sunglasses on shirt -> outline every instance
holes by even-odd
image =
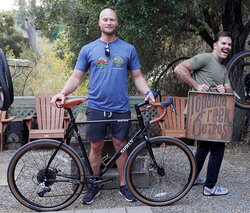
[[[106,57],[110,57],[110,52],[109,48],[108,43],[104,46],[105,50],[105,53]]]

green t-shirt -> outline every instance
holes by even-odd
[[[223,85],[230,82],[228,76],[227,70],[225,66],[220,63],[213,55],[212,53],[203,53],[195,56],[190,59],[188,59],[188,61],[193,71],[192,73],[192,77],[200,84],[205,84],[209,86],[213,85],[217,86],[222,84]],[[212,88],[210,88],[209,92],[218,92]],[[187,114],[187,104],[184,111],[184,114]]]
[[[193,71],[192,76],[199,84],[205,84],[209,86],[211,85],[215,85],[215,86],[227,83],[229,83],[229,80],[226,67],[219,62],[213,55],[212,53],[203,53],[195,56],[188,60],[189,63],[192,68]],[[210,90],[211,92],[215,92],[215,90],[211,88]]]

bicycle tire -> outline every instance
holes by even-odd
[[[156,168],[155,168],[148,151],[145,141],[139,144],[130,155],[126,164],[125,172],[126,182],[130,190],[139,201],[151,206],[163,206],[171,204],[179,200],[186,195],[191,188],[195,179],[196,171],[196,163],[192,151],[181,141],[175,138],[162,136],[156,137],[150,139],[151,146],[158,165],[165,170],[165,175],[159,175]],[[140,176],[144,178],[140,182]]]
[[[13,102],[14,98],[13,85],[11,76],[9,68],[6,57],[2,49],[0,47],[0,81],[1,91],[2,93],[0,97],[0,109],[3,110],[8,110],[10,106]]]
[[[250,51],[244,51],[237,54],[230,60],[226,66],[228,72],[230,83],[234,92],[233,92],[235,96],[235,103],[236,107],[243,109],[250,109],[250,103],[246,101],[245,94],[244,82],[243,80],[244,76],[248,73],[250,73]]]
[[[58,141],[47,139],[49,140],[38,140],[25,145],[18,150],[12,158],[8,166],[7,177],[9,187],[12,193],[21,204],[29,208],[40,212],[51,211],[56,211],[65,208],[75,201],[79,196],[84,186],[85,172],[82,162],[79,156],[72,148],[65,144],[62,145],[52,162],[49,168],[47,176],[45,178],[45,169],[49,159],[55,150],[60,144]],[[45,191],[41,189],[44,187]]]

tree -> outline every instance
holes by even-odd
[[[133,44],[137,49],[142,65],[142,69],[149,77],[157,67],[172,61],[182,56],[191,56],[194,54],[184,55],[178,55],[181,51],[178,50],[184,45],[186,39],[192,38],[196,39],[190,44],[185,44],[188,48],[187,53],[194,48],[194,44],[197,37],[201,38],[206,42],[208,46],[212,47],[214,35],[223,30],[231,32],[233,40],[233,47],[228,60],[234,55],[245,49],[245,42],[249,34],[250,28],[249,12],[250,4],[249,0],[170,0],[172,1],[164,0],[112,0],[108,1],[104,0],[62,0],[60,1],[42,0],[40,6],[33,7],[32,13],[36,17],[35,24],[39,25],[42,31],[48,34],[47,22],[53,23],[54,31],[68,27],[71,40],[71,50],[77,55],[82,45],[97,38],[99,34],[97,22],[99,13],[103,8],[108,7],[114,8],[118,13],[120,22],[118,35],[123,39]],[[237,126],[242,127],[242,123],[245,113],[241,111],[236,111],[236,120]],[[172,45],[167,41],[170,37],[175,39],[171,39]],[[235,132],[236,138],[239,138],[239,133]],[[158,72],[164,72],[163,69]],[[176,48],[170,49],[174,46]]]
[[[137,1],[129,0],[112,0],[108,1],[102,0],[64,0],[58,1],[46,0],[42,0],[39,6],[33,5],[32,13],[36,18],[35,23],[46,36],[50,37],[62,29],[68,28],[70,38],[72,38],[71,43],[72,51],[78,53],[82,45],[91,41],[99,36],[99,31],[97,23],[99,13],[103,8],[108,7],[114,8],[118,12],[119,18],[119,36],[134,45],[137,49],[142,62],[143,69],[147,73],[153,71],[151,70],[165,61],[168,54],[165,44],[166,40],[172,35],[175,39],[176,46],[184,41],[180,39],[190,38],[190,36],[200,37],[212,48],[213,38],[220,30],[226,30],[232,33],[234,42],[232,51],[229,59],[238,52],[244,50],[244,45],[250,29],[250,21],[248,18],[248,9],[250,5],[249,0],[222,0],[218,1],[214,0],[174,0],[170,1],[164,0],[141,0]],[[48,23],[51,23],[51,31],[48,30]]]
[[[7,12],[9,13],[0,13],[1,18],[2,16],[2,21],[0,24],[0,47],[5,51],[3,52],[12,51],[15,57],[19,57],[19,56],[22,51],[22,46],[26,46],[28,42],[28,40],[23,37],[22,33],[17,31],[15,28],[15,23],[11,13]]]

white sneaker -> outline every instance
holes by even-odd
[[[220,195],[224,195],[228,194],[228,190],[227,188],[217,187],[219,186],[215,186],[211,189],[207,187],[204,187],[203,192],[204,195],[206,196],[210,196],[214,195],[218,196]]]
[[[204,184],[206,179],[204,178],[197,178],[194,182],[193,186],[194,185],[203,185]]]

